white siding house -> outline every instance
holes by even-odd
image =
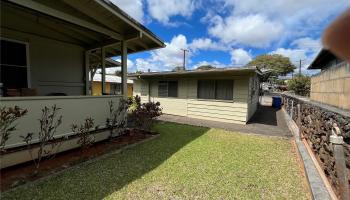
[[[134,96],[139,95],[143,102],[150,101],[159,101],[163,109],[163,113],[194,118],[210,120],[233,123],[246,124],[256,110],[259,97],[259,80],[258,75],[260,72],[254,68],[231,68],[229,69],[218,69],[202,71],[168,72],[152,73],[148,73],[129,75],[134,81]]]

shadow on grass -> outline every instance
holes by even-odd
[[[128,184],[146,174],[156,168],[184,146],[202,135],[209,130],[209,128],[197,127],[172,123],[158,122],[153,129],[161,134],[158,138],[141,144],[117,154],[112,155],[106,158],[68,170],[56,176],[47,179],[47,180],[12,190],[1,195],[3,199],[101,199],[119,190]]]

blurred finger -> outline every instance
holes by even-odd
[[[324,33],[322,40],[323,44],[325,48],[330,50],[340,58],[341,58],[350,62],[350,9],[349,9],[339,17],[329,26],[327,28]]]

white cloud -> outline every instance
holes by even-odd
[[[158,21],[166,25],[173,25],[177,22],[170,22],[170,17],[178,15],[179,16],[187,17],[191,16],[196,6],[195,7],[195,2],[192,0],[148,0],[148,11],[152,18],[156,19]]]
[[[183,65],[183,53],[180,49],[187,49],[188,47],[187,40],[185,36],[181,34],[180,35],[174,36],[171,41],[170,43],[165,43],[167,47],[160,49],[151,52],[151,56],[150,57],[146,59],[141,59],[143,58],[136,59],[136,66],[137,70],[144,71],[148,71],[146,70],[151,69],[153,71],[168,71],[173,69],[174,67]],[[188,53],[186,59],[190,59],[191,55],[192,54]]]
[[[110,1],[119,7],[129,15],[141,23],[145,22],[144,21],[143,2],[142,0],[112,0]]]
[[[231,61],[233,65],[238,66],[243,66],[245,65],[252,60],[252,57],[249,52],[245,51],[246,50],[239,48],[241,49],[235,49],[230,52],[231,56]]]
[[[135,60],[135,69],[142,71],[148,71],[149,68],[152,71],[171,71],[174,67],[183,65],[183,51],[180,49],[187,49],[190,51],[186,53],[186,65],[188,69],[197,67],[204,64],[211,64],[217,67],[222,67],[226,66],[216,61],[209,62],[203,61],[198,63],[192,66],[192,61],[191,59],[194,53],[201,50],[212,50],[229,51],[229,47],[214,41],[208,38],[201,38],[193,39],[191,43],[188,42],[186,36],[180,34],[173,37],[171,41],[165,43],[167,47],[152,51],[150,57],[146,58],[139,58]]]
[[[257,15],[237,16],[230,16],[226,18],[223,18],[218,15],[214,16],[210,21],[210,25],[208,30],[209,34],[213,36],[218,38],[225,43],[229,43],[240,44],[246,45],[254,47],[265,47],[269,46],[271,42],[279,38],[282,31],[283,27],[280,23],[272,21],[261,15],[255,14]]]
[[[329,21],[333,17],[350,6],[350,1],[346,0],[256,0],[212,0],[213,8],[207,11],[207,16],[201,19],[202,23],[209,23],[208,32],[213,36],[218,38],[227,43],[240,44],[247,46],[258,47],[268,47],[274,41],[279,42],[276,44],[281,44],[297,37],[303,37],[320,32]],[[220,5],[220,10],[216,7]]]
[[[313,39],[309,37],[303,37],[305,38],[300,38],[295,40],[291,43],[292,45],[298,47],[296,48],[304,49],[309,52],[316,53],[322,48],[322,46],[320,40],[321,39]]]
[[[194,39],[191,44],[188,45],[190,46],[189,48],[194,51],[199,50],[217,50],[224,51],[229,50],[229,46],[228,48],[227,45],[225,45],[215,42],[212,39],[208,38],[197,38],[199,39]]]
[[[321,48],[321,44],[319,39],[313,39],[309,37],[305,37],[303,38],[299,38],[290,43],[295,48],[279,48],[274,51],[271,52],[271,54],[280,54],[289,58],[294,65],[298,67],[300,64],[300,59],[302,62],[302,70],[306,73],[306,69],[315,57],[320,50]],[[297,67],[296,72],[298,69]]]
[[[300,61],[298,60],[305,60],[307,58],[306,54],[306,50],[304,49],[299,49],[281,48],[276,49],[276,50],[271,52],[271,54],[279,54],[284,56],[290,58],[290,59],[292,63],[296,63]]]
[[[348,0],[282,0],[284,1],[278,0],[220,0],[227,7],[234,9],[234,13],[237,15],[245,15],[248,13],[263,14],[270,17],[275,17],[284,20],[289,21],[303,18],[306,20],[315,22],[321,21],[326,17],[333,13],[335,10],[339,10],[341,8],[345,9],[346,5],[350,5]]]

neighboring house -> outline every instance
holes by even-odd
[[[34,142],[38,141],[38,132],[40,128],[39,120],[43,106],[50,107],[54,105],[61,108],[57,114],[63,116],[62,124],[57,128],[56,137],[67,137],[71,139],[60,147],[61,152],[78,146],[76,138],[72,137],[71,124],[82,124],[85,118],[92,117],[96,126],[100,128],[105,127],[106,119],[110,116],[108,102],[113,101],[118,105],[119,101],[127,96],[127,54],[165,47],[164,43],[149,30],[129,16],[108,0],[56,0],[52,1],[32,0],[1,0],[1,21],[0,25],[1,37],[1,44],[0,83],[4,97],[0,97],[1,106],[13,107],[18,106],[24,109],[28,109],[28,114],[16,121],[17,127],[6,143],[6,148],[23,148],[25,144],[20,136],[33,133]],[[102,92],[107,93],[105,77],[107,64],[105,58],[115,57],[120,55],[120,65],[122,89],[122,94],[114,95],[92,96],[90,92],[90,73],[93,65],[101,69]],[[2,155],[0,159],[1,168],[30,160],[30,156],[25,149],[8,154]],[[109,131],[96,133],[96,142],[105,139],[109,136]]]
[[[342,109],[350,109],[350,64],[338,58],[328,50],[321,50],[320,52],[313,61],[307,69],[320,69],[321,72],[311,77],[311,84],[310,99],[319,102],[338,107]]]
[[[228,68],[226,69],[218,69],[172,72],[162,72],[146,73],[129,75],[129,78],[134,80],[134,95],[140,95],[143,102],[150,101],[159,101],[163,109],[163,113],[167,114],[183,116],[194,118],[218,121],[224,122],[246,124],[257,109],[259,98],[259,77],[260,71],[255,68]]]
[[[109,94],[118,95],[122,94],[122,87],[121,78],[120,76],[112,75],[107,75],[105,76],[106,88],[106,93]],[[97,96],[102,95],[102,75],[100,74],[95,74],[93,78],[92,85],[92,95]],[[128,97],[132,97],[133,93],[133,81],[128,79],[127,82],[127,95]]]

